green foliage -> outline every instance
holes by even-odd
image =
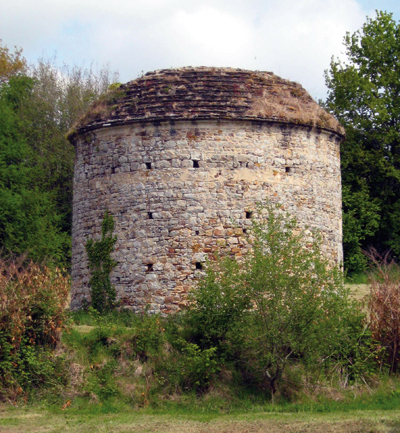
[[[101,324],[88,333],[82,334],[74,330],[64,336],[63,340],[68,346],[73,348],[85,362],[84,368],[85,376],[85,380],[80,385],[80,389],[76,390],[87,394],[94,395],[104,401],[116,396],[119,394],[115,381],[115,375],[118,365],[118,358],[121,354],[123,350],[121,342],[125,341],[127,332],[125,329],[115,326],[110,326]]]
[[[183,323],[181,317],[175,315],[168,318],[144,315],[140,316],[115,311],[103,316],[86,313],[96,326],[92,328],[86,326],[76,327],[63,337],[64,348],[79,380],[73,380],[65,395],[75,395],[68,412],[117,411],[125,404],[131,410],[139,411],[162,412],[169,415],[178,412],[184,414],[205,413],[250,412],[333,412],[359,409],[394,408],[398,400],[397,391],[398,379],[375,375],[365,385],[366,373],[371,366],[376,369],[375,352],[367,349],[371,341],[369,331],[363,326],[360,333],[357,313],[343,337],[344,346],[332,346],[331,362],[325,363],[322,355],[314,365],[305,364],[302,358],[292,359],[286,370],[272,405],[262,376],[238,360],[236,368],[228,362],[222,365],[217,350],[203,348],[178,336]],[[137,339],[146,328],[153,328],[148,338],[155,343],[147,345],[144,356],[135,350]],[[81,312],[79,322],[86,322]],[[122,322],[129,326],[119,326]]]
[[[260,210],[258,220],[253,221],[253,231],[254,241],[252,254],[246,259],[246,284],[256,307],[250,324],[252,332],[245,342],[247,349],[253,354],[254,368],[260,370],[270,384],[272,392],[275,393],[275,383],[280,380],[286,365],[294,359],[301,358],[308,362],[315,362],[330,342],[342,317],[347,303],[347,292],[345,291],[340,270],[336,268],[330,269],[330,264],[322,256],[319,249],[320,239],[316,233],[297,231],[297,221],[279,212],[277,207],[267,206],[265,215]]]
[[[161,352],[162,345],[165,341],[165,336],[163,335],[164,329],[159,317],[155,315],[149,316],[146,313],[141,315],[133,322],[135,325],[135,332],[130,339],[130,343],[134,353],[137,358],[144,362],[150,358],[153,358]]]
[[[66,134],[94,101],[107,90],[110,83],[116,79],[106,68],[95,74],[92,68],[86,69],[65,66],[59,67],[52,62],[41,59],[35,65],[28,68],[20,50],[16,49],[14,53],[0,44],[0,250],[2,255],[23,254],[36,261],[46,260],[62,267],[68,267],[70,260],[72,213],[72,185],[74,154],[74,148],[66,138]]]
[[[60,66],[49,60],[39,59],[36,65],[29,68],[29,75],[34,81],[31,98],[22,105],[20,111],[20,116],[26,120],[27,126],[24,130],[27,141],[33,152],[32,159],[36,169],[36,182],[40,189],[51,193],[52,201],[56,206],[60,230],[70,237],[72,224],[72,191],[73,169],[75,153],[72,145],[65,136],[72,126],[80,119],[99,96],[107,92],[108,87],[117,77],[106,68],[95,72],[92,67],[86,69],[75,66],[70,67],[66,65]],[[64,248],[65,257],[70,258],[69,243]]]
[[[351,35],[347,34],[344,40],[348,62],[332,59],[329,71],[326,72],[326,83],[329,90],[326,106],[346,128],[346,140],[342,143],[341,152],[343,188],[343,235],[345,259],[345,268],[352,273],[365,271],[366,261],[361,251],[372,245],[379,250],[392,249],[396,255],[400,255],[400,150],[400,79],[399,68],[400,48],[400,25],[393,20],[392,15],[384,12],[378,12],[375,19],[368,19],[360,30]]]
[[[93,393],[97,396],[103,401],[106,401],[111,398],[116,397],[119,393],[118,387],[116,385],[114,379],[114,375],[116,367],[116,360],[111,360],[113,361],[105,362],[104,364],[92,366],[93,374],[90,375],[88,382],[85,387],[87,392]]]
[[[371,238],[379,228],[380,217],[380,207],[376,199],[372,199],[369,195],[369,189],[364,179],[357,180],[357,186],[352,190],[350,186],[346,184],[343,185],[342,192],[343,220],[343,244],[345,259],[345,269],[352,275],[359,273],[365,270],[367,263],[363,250],[366,242],[371,241]]]
[[[65,307],[68,299],[70,285],[69,280],[60,270],[37,265],[32,263],[24,265],[22,258],[16,261],[8,261],[0,260],[0,387],[0,398],[7,396],[11,398],[35,388],[58,384],[65,381],[65,373],[62,373],[63,367],[62,359],[54,355],[53,350],[58,342],[61,332],[68,325]]]
[[[112,285],[110,279],[110,273],[117,263],[110,257],[117,239],[111,235],[114,229],[114,220],[111,214],[106,209],[102,223],[102,231],[101,240],[95,241],[88,239],[86,245],[86,249],[91,277],[89,281],[89,285],[91,289],[91,299],[92,307],[101,313],[111,310],[115,307],[116,293],[115,289]]]
[[[229,258],[219,259],[214,263],[209,263],[205,277],[200,281],[196,289],[192,292],[191,296],[194,306],[184,318],[184,323],[190,338],[198,343],[204,348],[220,347],[226,341],[226,337],[230,330],[235,327],[241,322],[246,311],[252,306],[251,301],[250,293],[243,279],[245,276],[238,262]],[[219,271],[224,268],[224,273]]]
[[[371,330],[365,319],[365,314],[356,310],[352,314],[348,314],[346,318],[346,326],[342,328],[335,328],[339,333],[338,337],[332,347],[331,358],[327,366],[333,371],[339,373],[343,385],[352,384],[356,384],[369,379],[379,372],[381,365],[377,361],[381,354],[381,348],[374,338]]]
[[[217,348],[202,349],[196,344],[180,340],[181,350],[183,357],[181,358],[180,367],[181,383],[184,389],[192,389],[203,390],[207,388],[211,380],[217,373],[219,369],[215,356]]]
[[[227,361],[234,362],[246,379],[261,386],[266,385],[274,395],[286,369],[300,364],[307,368],[318,365],[326,370],[328,363],[342,366],[342,371],[357,367],[360,371],[363,357],[369,358],[368,338],[361,338],[364,332],[362,319],[363,315],[348,300],[348,293],[344,286],[342,272],[323,258],[319,249],[320,240],[318,234],[298,229],[296,220],[282,213],[279,206],[268,205],[259,209],[253,221],[250,239],[253,249],[239,264],[232,258],[221,261],[207,271],[207,277],[194,292],[194,301],[189,311],[186,321],[190,326],[192,338],[207,348],[217,347],[220,364]],[[357,350],[360,345],[364,350]]]
[[[123,337],[123,340],[129,347],[130,356],[143,362],[158,356],[166,339],[165,334],[166,320],[156,315],[148,315],[147,313],[137,314],[128,310],[112,310],[101,314],[91,306],[87,311],[83,310],[70,314],[76,324],[88,324],[95,329],[86,336],[88,340],[82,341],[78,344],[83,344],[89,352],[91,360],[92,354],[97,353],[103,347],[108,347],[112,352],[113,346],[109,344],[115,336]],[[70,337],[66,337],[68,341]]]
[[[163,347],[166,343],[165,328],[165,320],[157,316],[139,315],[129,312],[113,311],[101,316],[94,309],[89,309],[89,312],[79,314],[79,322],[86,321],[82,315],[90,315],[89,319],[94,326],[84,333],[75,330],[63,336],[63,341],[66,346],[74,350],[84,367],[84,374],[79,387],[76,391],[85,395],[90,395],[103,401],[119,396],[122,392],[118,384],[122,381],[138,382],[131,389],[137,389],[134,397],[130,395],[130,399],[137,403],[143,404],[142,385],[141,380],[148,380],[153,373],[151,369],[161,364],[169,357],[167,353],[163,353]],[[148,393],[150,385],[147,381],[144,391]],[[156,388],[159,384],[152,381],[152,387]]]
[[[134,312],[128,309],[119,309],[111,310],[103,314],[101,314],[91,306],[87,308],[78,310],[70,311],[70,317],[76,325],[91,326],[106,326],[131,327],[140,316]]]
[[[123,83],[115,82],[113,83],[112,83],[108,86],[108,90],[117,90],[122,84]]]
[[[32,80],[26,76],[10,77],[7,84],[0,87],[0,246],[2,255],[27,253],[29,257],[35,260],[42,260],[49,256],[56,262],[62,262],[63,245],[66,240],[64,235],[59,231],[57,214],[51,199],[50,193],[39,189],[36,180],[36,170],[32,163],[32,150],[29,146],[23,133],[25,125],[18,113],[21,105],[29,98],[34,84]]]

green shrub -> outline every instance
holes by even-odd
[[[273,396],[287,366],[300,364],[314,368],[318,366],[326,368],[329,363],[337,364],[340,360],[341,369],[348,375],[351,368],[359,374],[363,371],[362,357],[370,358],[369,336],[363,332],[363,315],[357,307],[349,301],[348,292],[344,287],[342,271],[322,256],[319,248],[320,238],[318,234],[299,229],[296,220],[283,213],[280,207],[269,204],[254,213],[249,240],[252,244],[252,250],[239,263],[233,258],[227,258],[209,267],[205,278],[193,293],[193,303],[187,314],[191,332],[187,338],[203,344],[203,348],[219,347],[220,363],[230,359],[241,370],[244,380],[269,388]]]
[[[215,263],[209,263],[205,277],[199,283],[197,287],[191,294],[191,298],[193,305],[183,319],[183,326],[185,326],[190,339],[204,348],[218,347],[219,351],[223,350],[224,341],[226,340],[227,333],[241,322],[247,310],[252,307],[250,293],[247,286],[244,281],[245,273],[242,267],[237,261],[228,257],[221,259],[219,257]]]
[[[136,357],[142,361],[142,362],[147,361],[148,358],[153,357],[160,353],[163,343],[165,343],[165,338],[164,333],[165,331],[162,318],[156,315],[140,314],[133,323],[135,331],[130,338],[130,343]]]
[[[202,390],[207,388],[212,378],[219,370],[215,356],[216,348],[205,349],[201,350],[198,345],[182,341],[182,356],[180,365],[181,369],[181,383],[184,389],[190,389],[194,388],[198,390]]]

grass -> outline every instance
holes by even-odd
[[[15,433],[23,431],[35,433],[77,432],[81,433],[92,432],[161,432],[165,433],[176,432],[232,433],[247,432],[293,432],[358,433],[365,432],[374,433],[383,432],[392,433],[400,431],[400,383],[398,378],[387,378],[372,395],[364,392],[357,387],[351,387],[331,399],[304,394],[295,402],[286,402],[282,400],[280,404],[273,404],[269,401],[251,393],[230,398],[221,391],[213,390],[201,396],[191,393],[175,398],[161,398],[141,407],[130,404],[121,397],[100,401],[85,397],[77,397],[71,401],[61,396],[52,400],[34,400],[26,404],[18,402],[15,406],[8,404],[0,404],[0,432],[5,433]]]
[[[350,290],[350,294],[353,299],[360,301],[364,299],[370,292],[369,278],[368,273],[364,272],[363,273],[353,274],[350,276],[346,276],[345,280],[345,284]]]
[[[95,432],[111,432],[115,433],[130,432],[161,432],[165,433],[180,432],[190,433],[194,432],[223,433],[262,432],[266,431],[274,433],[293,432],[357,433],[368,432],[373,433],[384,432],[393,433],[400,430],[400,410],[395,410],[384,411],[380,410],[335,412],[331,413],[299,412],[265,412],[239,413],[214,415],[198,413],[194,414],[161,414],[146,410],[138,412],[128,408],[119,408],[116,412],[106,408],[94,411],[87,410],[83,411],[73,407],[69,407],[63,411],[59,409],[47,408],[42,405],[36,406],[13,407],[2,405],[0,409],[0,430],[4,433],[15,433],[23,431],[38,433],[74,432],[78,433]]]
[[[280,394],[272,405],[269,394],[261,389],[253,390],[249,385],[239,386],[231,379],[224,379],[222,375],[213,388],[202,394],[163,387],[162,383],[158,386],[158,374],[150,354],[149,359],[141,354],[143,350],[149,350],[146,345],[167,327],[155,317],[140,316],[127,312],[112,313],[103,317],[90,311],[70,313],[74,328],[64,335],[61,351],[71,369],[70,374],[71,384],[55,393],[51,391],[40,391],[25,403],[22,398],[14,400],[14,404],[0,404],[0,429],[2,433],[26,431],[35,432],[187,432],[227,433],[268,431],[273,432],[392,432],[400,431],[400,379],[396,377],[371,377],[365,385],[360,381],[355,385],[345,387],[326,379],[299,382],[300,387],[285,386],[292,395]],[[360,300],[369,290],[369,285],[353,284],[350,288],[353,296]],[[161,341],[160,352],[154,352],[156,357],[168,353],[168,347]],[[149,387],[149,380],[154,388]]]
[[[370,292],[370,288],[369,284],[346,284],[346,285],[350,290],[350,296],[356,300],[360,301],[364,299]]]
[[[108,325],[120,327],[130,327],[138,321],[142,316],[135,313],[129,310],[124,310],[118,311],[116,310],[108,312],[107,314],[101,315],[95,310],[89,307],[88,311],[81,310],[70,312],[70,316],[73,322],[77,326],[89,326]]]
[[[350,276],[346,276],[345,281],[348,284],[353,284],[357,285],[362,284],[367,284],[369,280],[369,277],[367,273],[366,272],[362,272],[364,273],[353,274]]]

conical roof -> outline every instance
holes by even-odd
[[[167,69],[150,72],[139,78],[111,90],[92,107],[68,136],[73,143],[78,135],[95,129],[138,122],[147,122],[177,120],[234,119],[238,120],[269,121],[310,126],[331,131],[343,136],[344,130],[335,118],[320,107],[300,84],[283,79],[270,72],[266,72],[227,68],[201,67],[183,67],[185,68]]]

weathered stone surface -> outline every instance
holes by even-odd
[[[282,203],[285,209],[297,217],[300,225],[319,229],[323,237],[323,252],[332,262],[342,261],[341,192],[339,145],[342,137],[339,126],[316,127],[285,119],[280,122],[273,118],[233,118],[238,99],[233,99],[231,111],[221,109],[222,87],[234,84],[220,83],[215,90],[210,81],[198,83],[195,69],[191,68],[193,80],[191,90],[200,89],[197,101],[181,102],[185,108],[190,102],[192,117],[173,120],[169,106],[162,108],[166,95],[158,90],[162,87],[162,75],[158,74],[156,82],[148,80],[155,90],[141,93],[136,102],[143,108],[147,103],[157,110],[157,116],[141,117],[139,109],[136,118],[129,116],[126,99],[121,102],[119,121],[105,127],[105,120],[84,125],[72,138],[76,148],[74,191],[72,286],[72,307],[77,309],[90,294],[88,284],[89,276],[85,246],[87,238],[99,238],[105,208],[113,214],[116,225],[117,244],[113,255],[118,264],[110,277],[122,304],[137,311],[150,304],[150,312],[174,312],[186,305],[186,295],[202,271],[203,263],[217,252],[240,257],[250,248],[245,233],[250,224],[251,213],[257,203],[268,199]],[[216,69],[215,81],[240,77],[243,71],[233,77]],[[293,84],[273,76],[276,83],[291,89]],[[226,105],[236,94],[232,89],[224,96]],[[145,75],[137,85],[127,83],[130,89],[142,86]],[[194,113],[197,103],[202,116],[197,119]],[[213,96],[219,109],[214,111]],[[164,74],[164,80],[169,77],[172,70]]]
[[[300,84],[282,79],[271,72],[253,71],[229,68],[197,67],[185,67],[187,68],[168,69],[151,72],[110,92],[108,97],[102,99],[90,110],[70,136],[71,141],[75,141],[81,133],[101,128],[137,122],[149,122],[171,120],[233,119],[238,120],[267,120],[313,126],[344,134],[344,130],[334,117],[324,111],[310,96]],[[198,159],[201,167],[201,152],[194,150],[182,155],[180,165],[189,167],[191,159]],[[196,131],[190,131],[184,139],[192,140],[196,138]],[[170,164],[178,163],[171,157]],[[256,158],[248,164],[259,162]],[[238,164],[238,160],[232,164]]]

